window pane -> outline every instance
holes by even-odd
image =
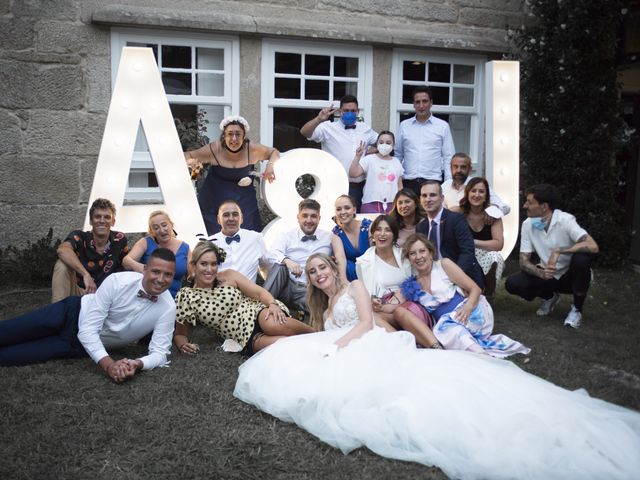
[[[405,103],[412,104],[413,102],[413,90],[418,86],[414,85],[403,85],[402,90],[402,102]]]
[[[471,151],[470,143],[471,115],[465,114],[452,114],[448,116],[448,121],[450,126],[455,147],[456,147],[456,151],[469,152]]]
[[[429,71],[428,82],[443,82],[448,83],[451,81],[450,74],[451,66],[450,64],[434,63],[429,63]]]
[[[474,96],[474,90],[467,88],[453,88],[453,105],[460,106],[473,106]]]
[[[200,69],[217,70],[224,70],[224,50],[222,49],[196,48],[196,61],[197,63],[196,68]]]
[[[454,75],[453,82],[456,83],[470,84],[474,84],[475,70],[475,66],[463,65],[454,65]]]
[[[357,99],[358,95],[357,82],[334,81],[334,91],[333,100],[338,101],[345,95],[354,95]]]
[[[282,152],[295,148],[321,148],[318,143],[307,140],[304,136],[300,135],[299,129],[307,122],[317,115],[317,109],[289,108],[273,108],[273,146]]]
[[[276,98],[291,98],[300,99],[300,79],[280,78],[276,78],[274,85],[275,89],[274,96]]]
[[[425,62],[419,61],[403,61],[403,80],[418,81],[425,81],[426,77],[426,67]]]
[[[431,87],[433,94],[433,103],[436,105],[449,105],[449,94],[450,90],[449,87]]]
[[[196,95],[219,96],[224,96],[224,74],[196,74]]]
[[[329,100],[329,80],[305,80],[305,99],[310,100]]]
[[[357,77],[359,69],[358,58],[348,57],[334,57],[334,76],[341,77]]]
[[[275,73],[301,74],[301,55],[299,54],[291,53],[275,52]]]
[[[164,85],[166,94],[187,95],[191,95],[191,74],[185,73],[163,72],[162,75],[163,85]]]
[[[151,44],[135,42],[131,42],[127,41],[127,46],[138,47],[144,47],[151,48],[153,52],[154,58],[157,64],[158,58],[158,45],[156,44]]]
[[[305,55],[305,74],[310,75],[315,75],[330,76],[330,56],[309,55]]]
[[[182,68],[191,69],[191,47],[163,45],[162,48],[162,68]]]

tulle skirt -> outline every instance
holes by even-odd
[[[240,368],[234,396],[285,421],[294,422],[322,440],[346,453],[363,445],[382,456],[437,466],[454,479],[632,479],[640,476],[640,414],[591,397],[583,390],[571,392],[523,371],[510,362],[468,352],[416,349],[414,338],[407,332],[388,333],[377,328],[337,352],[332,343],[346,332],[337,330],[282,339],[248,360]]]

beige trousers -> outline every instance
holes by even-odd
[[[51,302],[54,303],[70,296],[80,296],[84,295],[85,291],[77,285],[76,276],[75,272],[59,259],[58,259],[54,266],[52,278],[52,297]]]

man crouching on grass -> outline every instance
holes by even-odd
[[[175,274],[175,255],[168,249],[160,248],[151,253],[143,274],[135,272],[120,272],[108,276],[94,294],[70,297],[18,317],[0,322],[0,365],[21,365],[44,362],[54,359],[90,356],[117,384],[129,379],[141,370],[147,370],[166,364],[171,345],[175,316],[175,303],[168,289]],[[114,361],[105,349],[120,348],[152,332],[148,355],[134,360],[125,358]]]

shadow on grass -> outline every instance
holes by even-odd
[[[200,355],[189,357],[173,353],[171,367],[147,372],[125,385],[114,385],[88,359],[57,361],[35,366],[0,368],[0,447],[3,454],[0,464],[0,478],[181,478],[216,478],[235,479],[258,478],[293,479],[337,478],[363,479],[402,478],[446,478],[438,469],[382,458],[362,448],[346,456],[295,426],[282,422],[235,399],[232,393],[242,357],[217,350],[220,341],[203,328],[196,328],[193,337],[202,347]],[[598,271],[585,308],[583,326],[577,331],[561,326],[572,300],[565,295],[550,317],[536,318],[537,301],[530,303],[511,297],[501,287],[493,300],[496,317],[496,331],[514,337],[534,349],[528,358],[517,356],[513,361],[527,371],[569,389],[586,388],[591,395],[640,411],[640,374],[638,298],[640,276],[629,271]],[[6,318],[48,302],[49,290],[0,290],[0,318]],[[145,351],[135,344],[114,355],[136,357]]]

